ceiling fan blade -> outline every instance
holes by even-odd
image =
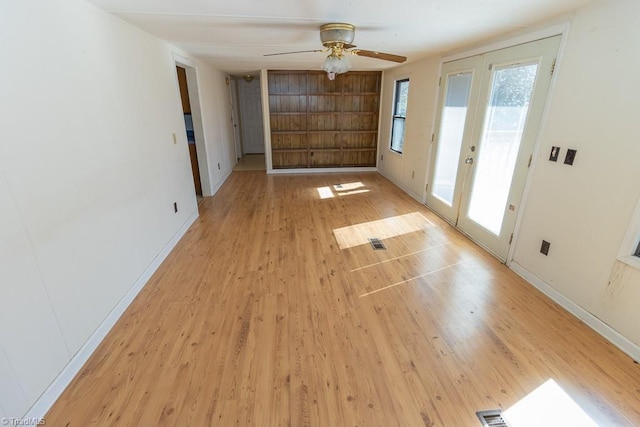
[[[265,54],[262,56],[271,56],[284,55],[302,53],[320,52],[324,51],[321,49],[318,49],[314,50],[310,50],[296,51],[277,53]]]
[[[355,55],[373,58],[390,61],[400,63],[404,62],[408,59],[404,56],[396,55],[392,54],[373,51],[356,49],[352,51]]]

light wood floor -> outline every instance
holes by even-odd
[[[265,154],[245,154],[243,158],[238,162],[234,168],[234,171],[266,171],[265,160]]]
[[[137,298],[46,417],[47,425],[200,426],[479,426],[475,410],[511,407],[547,380],[554,379],[600,426],[640,425],[640,369],[633,361],[376,173],[311,176],[267,176],[262,172],[233,173],[216,196],[205,200],[200,207],[200,217]],[[387,251],[373,251],[363,238],[382,237]]]

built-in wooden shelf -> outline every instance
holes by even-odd
[[[335,80],[329,80],[324,72],[316,71],[269,71],[268,78],[272,155],[273,168],[293,168],[375,166],[377,155],[377,140],[381,76],[381,72],[350,72],[336,76]]]

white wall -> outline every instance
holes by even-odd
[[[203,114],[202,115],[207,161],[212,184],[212,195],[216,192],[230,174],[236,162],[231,114],[230,93],[226,82],[227,76],[222,72],[205,63],[199,63],[197,67],[199,94]]]
[[[640,270],[615,261],[640,193],[640,146],[638,142],[637,117],[640,106],[636,82],[640,73],[640,27],[636,24],[640,11],[640,3],[634,0],[621,0],[614,2],[602,2],[576,11],[565,19],[571,25],[556,70],[556,81],[549,100],[548,113],[540,134],[538,155],[532,168],[527,199],[522,212],[522,221],[516,237],[512,267],[537,283],[541,283],[586,313],[595,316],[631,343],[631,353],[640,354],[640,309]],[[379,171],[422,202],[423,189],[416,180],[427,167],[429,152],[427,138],[432,133],[439,57],[385,71],[381,113],[380,153],[384,154],[384,161],[378,161]],[[403,156],[390,153],[388,147],[394,76],[407,76],[411,77],[405,148]],[[579,150],[573,167],[546,161],[553,145],[562,147],[562,159],[568,147]],[[539,253],[542,238],[552,243],[548,257]],[[411,170],[416,170],[416,179],[411,179]],[[561,20],[555,19],[547,25],[556,25]],[[523,36],[522,31],[512,36]]]
[[[637,123],[640,104],[636,82],[640,73],[640,28],[638,22],[640,3],[632,0],[602,2],[575,13],[559,67],[546,125],[542,130],[540,148],[531,182],[531,187],[513,259],[516,263],[613,328],[635,344],[640,346],[640,309],[640,270],[616,263],[616,257],[640,193],[640,148]],[[562,147],[561,157],[569,147],[578,150],[576,161],[572,167],[546,160],[553,145]],[[548,258],[538,253],[542,238],[552,243]]]
[[[0,56],[4,60],[0,72],[0,332],[0,409],[5,416],[22,417],[182,228],[196,215],[196,203],[171,46],[80,0],[0,2]],[[207,144],[220,150],[221,168],[218,185],[231,165],[224,143],[230,134],[220,122],[223,99],[227,99],[223,75],[203,65],[201,85]],[[173,202],[178,202],[179,213],[173,212]],[[178,144],[173,143],[172,133],[177,134]]]
[[[214,195],[232,171],[236,163],[234,141],[230,105],[231,99],[227,82],[228,76],[211,65],[191,58],[185,52],[175,52],[174,57],[177,65],[186,69],[187,80],[196,140],[198,161],[203,194],[205,197]]]
[[[383,79],[380,112],[381,116],[377,165],[379,172],[422,203],[424,200],[425,188],[431,143],[431,137],[434,127],[434,120],[438,87],[438,76],[440,65],[440,58],[430,58],[417,62],[399,67],[383,72]],[[405,140],[402,155],[390,150],[391,130],[391,122],[395,84],[395,80],[410,78],[406,121]]]

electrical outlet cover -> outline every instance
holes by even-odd
[[[550,248],[550,242],[543,240],[542,243],[541,247],[540,252],[546,256],[547,256]]]

